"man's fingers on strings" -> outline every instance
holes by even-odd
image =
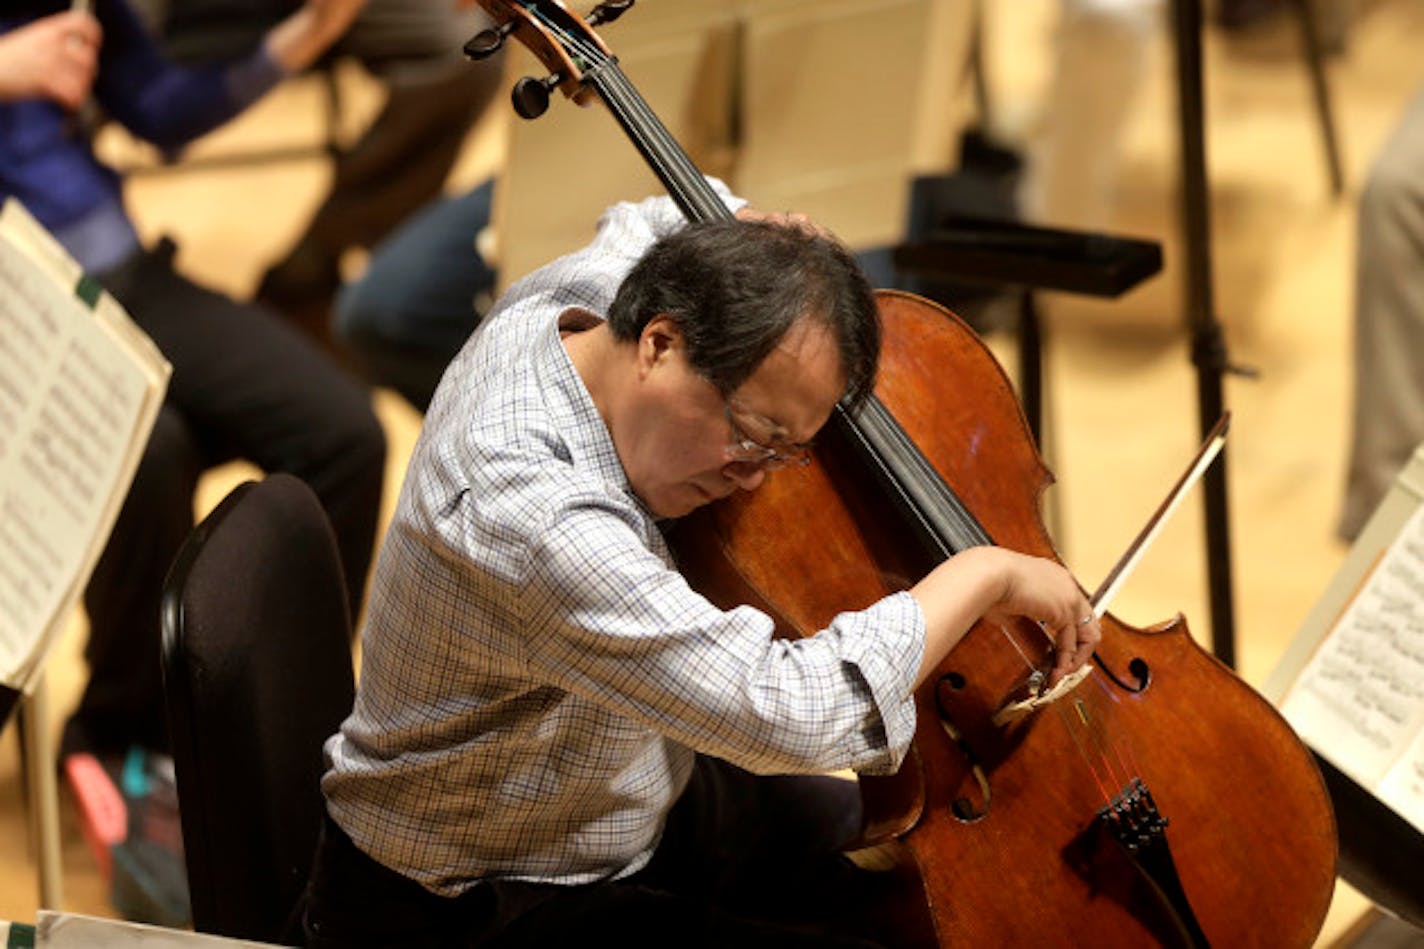
[[[1100,627],[1096,618],[1090,610],[1085,610],[1077,614],[1079,618],[1059,628],[1055,637],[1055,660],[1054,667],[1055,677],[1078,669],[1090,658],[1101,638]]]
[[[1090,612],[1075,623],[1074,634],[1074,648],[1070,658],[1070,669],[1076,669],[1080,667],[1090,659],[1101,640],[1101,627],[1097,617]]]

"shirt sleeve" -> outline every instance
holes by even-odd
[[[173,63],[125,0],[99,0],[94,7],[104,33],[94,94],[106,112],[136,136],[170,152],[231,119],[285,78],[283,72],[262,46],[230,64],[187,67]]]
[[[760,773],[806,773],[850,768],[872,774],[896,770],[914,732],[913,680],[924,648],[924,618],[912,596],[897,593],[862,611],[842,614],[815,636],[797,640],[775,639],[771,617],[748,606],[722,612],[697,593],[638,536],[635,518],[624,518],[606,499],[567,507],[533,536],[526,600],[531,673],[632,718],[688,746]]]

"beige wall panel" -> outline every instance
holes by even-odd
[[[853,246],[892,242],[902,234],[909,177],[917,171],[948,169],[963,112],[955,106],[968,50],[970,4],[957,0],[744,0],[743,78],[744,88],[743,138],[735,178],[738,189],[760,207],[801,210],[832,228]]]

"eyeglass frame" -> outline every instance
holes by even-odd
[[[723,395],[724,411],[733,439],[724,446],[724,453],[731,462],[741,464],[753,464],[764,470],[776,470],[792,467],[804,467],[810,463],[813,443],[789,443],[794,450],[793,454],[784,454],[779,450],[754,440],[737,424],[733,415],[732,397]]]

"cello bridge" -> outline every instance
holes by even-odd
[[[1035,711],[1056,701],[1076,688],[1093,670],[1093,664],[1089,663],[1059,680],[1053,687],[1046,690],[1042,689],[1042,672],[1036,672],[1028,678],[1025,689],[1020,691],[1026,697],[1008,700],[994,715],[992,721],[996,726],[1005,727]]]

